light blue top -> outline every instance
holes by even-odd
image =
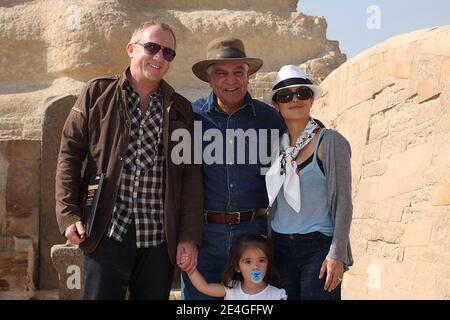
[[[334,231],[334,226],[332,222],[331,213],[328,201],[326,177],[321,170],[318,163],[317,152],[319,143],[325,130],[321,130],[314,149],[313,160],[300,171],[300,182],[301,208],[299,213],[295,212],[288,204],[281,189],[276,199],[277,205],[271,224],[273,231],[284,234],[304,234],[318,231],[327,236],[333,237]]]

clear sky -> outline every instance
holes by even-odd
[[[425,28],[446,25],[450,25],[450,0],[431,0],[425,1],[411,0],[299,0],[298,10],[309,15],[324,16],[328,24],[327,35],[328,40],[338,40],[342,51],[350,58],[371,47],[393,36]]]

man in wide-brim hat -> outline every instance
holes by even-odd
[[[222,139],[214,141],[214,146],[225,147],[221,154],[215,147],[213,153],[208,141],[203,142],[203,159],[202,170],[203,174],[205,223],[203,227],[202,245],[199,250],[197,268],[207,281],[217,283],[221,282],[220,275],[228,256],[229,250],[236,238],[243,234],[265,234],[267,230],[266,210],[268,202],[261,160],[256,154],[252,160],[251,149],[260,149],[264,144],[268,153],[271,149],[270,140],[270,129],[284,131],[284,122],[275,109],[260,101],[253,99],[247,90],[250,76],[261,68],[264,62],[260,59],[247,57],[243,42],[239,39],[231,37],[222,37],[212,40],[208,45],[206,59],[193,65],[193,73],[201,80],[209,83],[212,89],[210,94],[193,102],[193,107],[196,119],[202,122],[202,131],[216,132],[220,131]],[[187,275],[183,272],[183,279],[185,286],[183,294],[185,299],[207,299],[212,298],[198,292],[191,284]],[[257,137],[253,140],[250,136],[240,137],[238,132],[250,132],[256,132]],[[231,131],[236,134],[232,137],[226,136]],[[267,129],[267,135],[260,134]],[[240,149],[239,140],[244,143]]]

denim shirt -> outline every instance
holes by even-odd
[[[271,142],[271,137],[278,139],[284,131],[285,125],[281,117],[275,109],[264,103],[254,99],[247,93],[243,105],[231,114],[227,114],[217,106],[216,97],[212,91],[208,96],[198,99],[192,103],[196,121],[201,121],[202,127],[202,148],[203,152],[202,163],[204,194],[204,206],[205,210],[228,212],[241,211],[257,208],[264,208],[268,206],[268,199],[265,185],[264,168],[270,167],[271,148],[277,141]],[[221,138],[217,139],[213,138],[205,139],[204,134],[210,132],[210,129],[217,129],[212,131],[221,133]],[[231,130],[242,129],[241,132],[253,133],[243,138],[230,135]],[[216,161],[208,161],[204,155],[213,155]],[[212,152],[213,145],[223,152]],[[267,131],[266,140],[262,131]],[[271,133],[271,129],[278,130]],[[234,131],[237,136],[239,131]],[[260,157],[261,152],[264,156]]]

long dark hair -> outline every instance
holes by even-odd
[[[264,252],[268,260],[267,272],[263,280],[267,283],[272,284],[277,280],[277,273],[273,264],[273,247],[271,241],[264,236],[258,235],[246,234],[239,237],[235,242],[232,247],[227,261],[221,275],[222,282],[226,287],[231,288],[236,287],[238,283],[243,281],[242,274],[236,271],[239,265],[239,262],[244,251],[248,249],[259,249]]]

